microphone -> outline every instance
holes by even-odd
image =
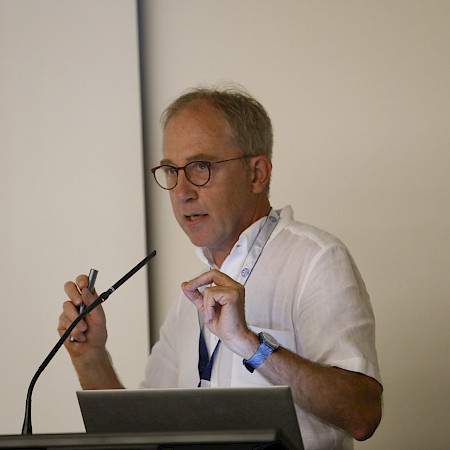
[[[146,264],[156,255],[156,251],[152,252],[111,287],[97,298],[92,304],[85,308],[67,329],[45,359],[37,371],[32,379],[28,389],[26,400],[25,415],[22,430],[22,435],[32,434],[31,409],[31,399],[33,390],[38,378],[53,358],[59,349],[70,335],[72,331],[79,322],[90,312],[103,302],[124,283]]]

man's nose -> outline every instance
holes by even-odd
[[[185,202],[192,200],[197,198],[197,193],[196,186],[191,183],[187,178],[184,170],[178,170],[178,179],[177,184],[173,190],[172,190],[178,199]]]

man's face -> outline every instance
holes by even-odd
[[[251,170],[244,167],[242,159],[211,165],[211,178],[205,186],[198,187],[188,181],[183,170],[179,170],[177,187],[169,191],[173,210],[179,224],[194,245],[209,248],[214,256],[216,263],[220,266],[241,234],[254,220],[256,205],[255,195],[252,191]],[[163,142],[163,163],[180,167],[197,160],[214,162],[241,156],[243,155],[230,135],[227,123],[220,113],[204,101],[196,101],[173,117],[166,126]]]

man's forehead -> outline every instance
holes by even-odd
[[[203,105],[210,109],[208,111],[196,109],[187,108],[181,111],[170,119],[164,131],[162,151],[163,155],[162,164],[168,163],[180,166],[196,160],[214,161],[219,159],[230,152],[233,153],[236,147],[236,143],[231,134],[228,123],[218,111],[208,105]]]
[[[170,136],[174,128],[177,134],[189,134],[192,128],[203,130],[208,130],[214,134],[224,134],[231,136],[232,134],[229,122],[222,112],[215,107],[209,102],[204,99],[199,99],[190,103],[175,113],[168,121],[163,131],[163,137]]]

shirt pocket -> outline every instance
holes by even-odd
[[[231,380],[231,387],[250,386],[270,386],[271,384],[259,373],[257,368],[252,374],[243,364],[243,358],[236,354],[233,354],[233,358]],[[254,333],[259,334],[262,330],[273,336],[281,346],[295,353],[296,351],[295,336],[292,331],[282,331],[256,327],[249,325],[249,327]]]

